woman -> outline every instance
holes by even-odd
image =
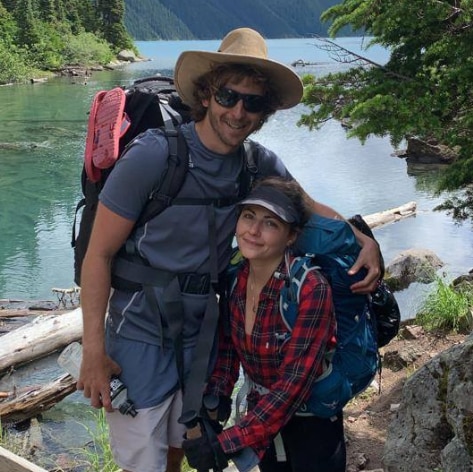
[[[342,414],[329,419],[298,415],[298,409],[309,394],[313,383],[323,370],[323,361],[326,351],[334,346],[335,320],[330,285],[317,270],[310,271],[302,285],[297,319],[291,333],[283,322],[280,313],[280,291],[288,277],[291,259],[291,247],[309,215],[302,191],[297,183],[274,178],[261,180],[240,206],[241,210],[236,229],[236,238],[241,253],[245,259],[237,273],[237,279],[230,298],[230,335],[221,337],[217,362],[206,392],[221,398],[230,396],[239,374],[240,363],[249,379],[251,387],[248,396],[248,411],[237,423],[218,434],[218,447],[237,463],[239,451],[249,448],[256,453],[261,460],[259,465],[262,472],[345,472],[345,450]],[[280,450],[285,452],[286,461],[279,461],[277,456]]]

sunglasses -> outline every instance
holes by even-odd
[[[243,102],[243,106],[246,111],[250,113],[260,113],[267,109],[268,103],[267,99],[265,96],[253,94],[243,94],[229,88],[223,87],[215,92],[214,97],[216,102],[221,106],[225,108],[233,108],[241,99]]]

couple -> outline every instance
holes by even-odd
[[[255,409],[237,425],[210,439],[206,433],[194,439],[185,424],[179,423],[182,407],[182,378],[188,379],[204,315],[209,304],[215,302],[216,283],[209,283],[213,263],[222,275],[228,266],[240,205],[172,205],[144,226],[135,229],[135,224],[166,168],[169,151],[166,137],[157,130],[150,130],[137,138],[118,161],[101,194],[91,238],[82,268],[83,358],[78,386],[94,407],[106,409],[112,449],[116,463],[126,472],[180,472],[183,445],[191,465],[201,468],[216,459],[216,451],[237,462],[236,451],[250,451],[248,458],[263,457],[263,470],[277,470],[264,462],[271,461],[272,437],[284,426],[282,437],[292,462],[290,438],[307,439],[293,446],[310,454],[310,469],[286,461],[291,472],[345,470],[331,465],[326,466],[311,452],[320,449],[326,455],[336,450],[335,459],[344,456],[342,418],[327,426],[322,426],[317,418],[301,419],[294,417],[298,401],[303,401],[318,370],[325,345],[331,342],[333,319],[329,289],[322,279],[314,278],[305,307],[314,317],[302,317],[316,344],[305,344],[295,330],[283,359],[277,359],[275,349],[264,350],[272,343],[253,339],[253,335],[264,337],[270,322],[271,300],[278,288],[275,278],[266,279],[269,269],[258,263],[250,273],[247,265],[232,295],[232,316],[244,315],[245,327],[231,334],[243,340],[238,349],[253,349],[247,363],[271,393],[248,399]],[[240,175],[245,164],[244,140],[260,128],[275,111],[292,107],[301,101],[303,90],[301,80],[290,68],[269,59],[264,39],[254,30],[241,28],[231,32],[223,39],[218,52],[188,51],[181,54],[175,67],[175,83],[181,99],[191,107],[194,121],[180,127],[188,145],[191,165],[179,195],[183,198],[219,199],[226,201],[242,200]],[[114,287],[113,260],[125,244],[134,247],[146,266],[175,276],[180,293],[177,302],[183,322],[179,332],[179,351],[170,332],[173,321],[169,316],[168,284],[156,282],[131,290]],[[355,231],[362,250],[352,270],[369,269],[366,278],[352,287],[357,292],[369,293],[375,288],[380,272],[379,249],[372,239]],[[289,223],[277,212],[266,220],[267,207],[247,202],[240,224],[267,230],[278,227],[288,239],[277,244],[280,251],[292,237],[295,221]],[[283,162],[271,151],[257,144],[258,164],[254,176],[256,181],[269,177],[294,181]],[[110,376],[120,374],[139,413],[134,419],[112,410],[109,391]],[[257,261],[266,247],[249,229],[238,239],[246,256]],[[342,218],[339,214],[298,190],[310,211],[332,218]],[[207,386],[219,395],[228,395],[231,381],[225,386],[213,381]],[[225,367],[224,360],[218,359],[212,379]],[[289,218],[303,218],[297,206],[288,213]],[[318,431],[316,446],[306,430]],[[177,357],[182,358],[183,375],[179,375]],[[279,362],[277,381],[274,376],[274,362]],[[260,317],[267,317],[265,326],[260,325]],[[232,317],[232,330],[238,329]],[[271,395],[274,386],[280,393]],[[261,349],[254,351],[256,340]],[[270,265],[276,264],[277,258],[273,257]]]

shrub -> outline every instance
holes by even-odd
[[[105,64],[111,62],[114,56],[108,43],[99,39],[91,33],[82,32],[77,35],[70,35],[64,46],[62,53],[64,60],[66,64],[78,64],[82,65]]]
[[[448,284],[441,278],[437,278],[435,290],[429,294],[416,317],[416,321],[428,331],[433,331],[437,330],[446,331],[452,331],[456,333],[470,333],[473,329],[473,317],[472,313],[473,305],[473,291],[465,287],[461,287],[457,289]]]
[[[31,70],[25,63],[21,55],[13,49],[8,49],[0,43],[0,84],[7,84],[23,80],[29,75],[31,75]]]

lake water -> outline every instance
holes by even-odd
[[[220,41],[173,41],[167,42],[138,42],[137,47],[150,61],[133,64],[119,71],[94,72],[85,85],[83,79],[73,78],[54,79],[42,84],[0,87],[0,299],[53,299],[52,287],[68,288],[73,286],[73,263],[70,242],[75,206],[80,197],[80,176],[88,110],[94,93],[101,89],[131,82],[135,78],[157,73],[170,74],[180,51],[191,49],[216,50]],[[416,172],[407,169],[405,161],[392,156],[393,150],[387,138],[370,138],[363,147],[357,140],[348,140],[342,127],[331,121],[317,132],[295,126],[305,108],[301,105],[291,110],[276,113],[255,138],[279,153],[291,171],[313,197],[332,206],[346,216],[356,213],[370,214],[416,200],[418,207],[417,216],[375,231],[388,262],[403,249],[418,247],[432,249],[446,263],[444,270],[453,275],[467,272],[473,265],[473,236],[470,225],[456,226],[448,216],[432,210],[444,198],[433,196],[436,171]],[[296,69],[301,73],[322,74],[349,66],[334,61],[315,39],[268,40],[270,57],[288,64],[300,59],[312,65]],[[413,315],[427,287],[415,285],[399,295],[405,317]],[[346,48],[363,54],[378,63],[383,63],[388,56],[386,51],[379,47],[362,51],[360,38],[345,38],[339,42]]]
[[[70,242],[75,206],[81,195],[80,178],[88,109],[95,91],[131,82],[135,78],[157,73],[170,74],[179,52],[189,49],[216,50],[220,41],[136,43],[141,52],[149,61],[131,65],[119,71],[96,72],[87,81],[71,78],[55,79],[43,84],[0,87],[0,299],[52,300],[52,287],[68,288],[73,286],[73,262]],[[327,123],[321,131],[313,132],[295,125],[305,108],[301,105],[293,109],[277,113],[255,138],[279,153],[293,174],[313,197],[332,206],[348,217],[353,213],[370,214],[416,200],[418,209],[416,216],[375,230],[387,262],[403,250],[414,247],[431,249],[445,262],[444,270],[452,277],[464,273],[473,267],[473,233],[469,224],[457,227],[446,214],[432,211],[443,198],[432,196],[437,172],[408,170],[404,160],[392,156],[393,150],[387,138],[370,138],[363,147],[357,140],[347,140],[344,129],[336,123]],[[52,461],[65,448],[82,447],[90,438],[86,428],[94,429],[94,424],[87,415],[82,394],[75,393],[44,414],[41,422],[47,454],[50,450]],[[270,57],[288,64],[301,59],[314,65],[296,69],[301,73],[322,74],[349,66],[334,61],[310,39],[268,40]],[[429,288],[415,284],[398,295],[404,318],[413,316]],[[34,382],[41,382],[60,374],[53,359],[46,359],[44,368],[40,368]],[[381,47],[364,52],[371,60],[383,63],[388,55]],[[348,49],[361,52],[359,38],[345,38],[339,42]],[[28,382],[34,381],[29,372]]]

